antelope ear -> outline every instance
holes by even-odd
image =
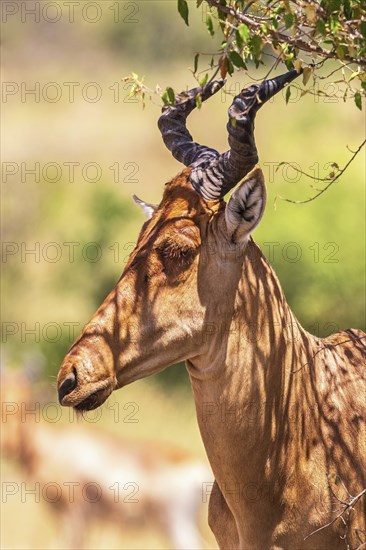
[[[235,190],[230,198],[225,210],[225,218],[227,231],[229,238],[232,242],[246,241],[259,222],[263,215],[266,202],[266,191],[263,173],[259,167],[255,167],[245,178],[241,185]]]
[[[132,197],[136,204],[138,204],[143,210],[148,219],[150,219],[159,206],[151,204],[145,202],[139,198],[134,194],[133,193]]]

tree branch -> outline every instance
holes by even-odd
[[[303,539],[305,540],[324,529],[332,525],[339,519],[344,523],[347,535],[349,520],[350,515],[358,501],[366,494],[366,488],[362,490],[359,494],[353,497],[347,502],[343,501],[336,496],[331,487],[328,481],[328,485],[333,495],[343,506],[343,508],[338,515],[333,518],[330,522],[324,525],[312,532]],[[362,542],[358,548],[363,548],[366,542]],[[346,519],[344,518],[344,514],[348,511],[348,515]],[[348,489],[347,492],[349,494]]]
[[[335,59],[339,60],[339,55],[334,51],[330,51],[295,37],[295,38],[276,30],[269,28],[266,29],[273,39],[287,43],[301,50],[312,54],[316,54],[326,59]],[[207,4],[211,7],[215,8],[219,11],[235,18],[237,22],[244,23],[250,28],[254,30],[258,30],[261,29],[262,23],[254,20],[254,18],[244,13],[237,11],[233,8],[221,4],[219,0],[206,0]],[[344,54],[343,61],[354,63],[366,69],[366,59],[356,59],[348,54]]]
[[[275,204],[278,199],[294,204],[305,204],[310,202],[316,199],[326,191],[341,177],[352,162],[361,150],[366,143],[366,140],[364,140],[354,153],[350,160],[346,164],[338,173],[335,177],[330,180],[328,184],[315,195],[314,196],[304,200],[295,200],[289,199],[280,195],[276,195],[275,200]],[[296,170],[307,177],[314,179],[312,176],[300,170],[299,171],[296,167],[292,167]],[[328,181],[329,178],[320,178],[320,181]],[[288,162],[284,164],[289,164]]]

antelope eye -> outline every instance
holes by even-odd
[[[176,230],[169,235],[157,246],[156,250],[161,262],[163,271],[167,277],[174,278],[184,273],[192,264],[198,252],[200,244],[199,237],[199,230],[195,225],[180,227],[174,229]]]

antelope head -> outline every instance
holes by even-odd
[[[63,361],[58,377],[59,403],[82,410],[93,409],[102,404],[112,391],[136,380],[158,372],[175,363],[186,360],[192,369],[198,368],[200,357],[212,351],[213,343],[205,328],[218,318],[232,317],[232,304],[230,298],[237,285],[240,268],[251,233],[261,219],[265,206],[266,194],[262,172],[255,166],[258,160],[254,136],[254,121],[256,113],[263,104],[297,76],[296,70],[245,89],[234,99],[229,109],[228,134],[229,150],[222,154],[213,149],[195,143],[186,127],[186,119],[195,106],[198,93],[204,102],[222,87],[223,82],[214,82],[179,95],[175,105],[165,107],[158,123],[164,142],[175,158],[187,167],[166,185],[160,206],[142,205],[150,218],[142,227],[137,243],[117,284],[85,327]],[[223,200],[224,195],[239,183],[227,204]]]

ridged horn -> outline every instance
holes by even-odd
[[[199,159],[194,162],[190,180],[194,188],[206,200],[220,199],[241,180],[248,174],[258,161],[258,156],[254,138],[254,117],[261,106],[300,74],[295,69],[285,74],[265,81],[260,84],[250,86],[235,97],[228,111],[229,117],[227,128],[229,135],[228,141],[230,150],[213,158],[204,158],[201,162]]]
[[[222,88],[224,81],[214,81],[203,87],[197,87],[187,92],[183,92],[176,97],[176,104],[171,106],[165,106],[158,122],[158,126],[161,132],[165,145],[172,153],[175,158],[186,166],[193,166],[197,161],[210,160],[219,157],[219,152],[215,150],[195,142],[186,127],[186,120],[189,115],[196,106],[196,99],[198,94],[201,94],[201,100],[205,101]]]

